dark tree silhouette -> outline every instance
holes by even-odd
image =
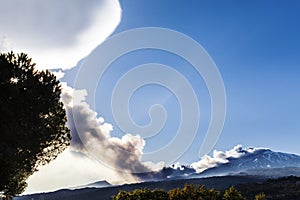
[[[26,179],[36,171],[38,166],[46,164],[57,157],[69,144],[71,138],[69,129],[66,126],[66,113],[60,100],[61,90],[59,83],[51,72],[47,71],[37,71],[34,67],[35,65],[27,55],[22,53],[17,55],[12,52],[0,54],[0,150],[0,189],[5,195],[12,196],[22,193],[26,187]]]
[[[160,189],[150,190],[146,188],[142,189],[136,189],[132,191],[125,191],[123,190],[119,191],[117,195],[112,197],[112,200],[146,200],[144,199],[151,200],[209,200],[246,200],[246,199],[241,192],[232,187],[229,188],[223,192],[222,191],[223,195],[221,195],[221,191],[216,190],[212,188],[206,189],[204,185],[200,186],[201,185],[185,184],[183,188],[176,188],[172,189],[167,192]],[[267,198],[264,193],[260,193],[255,196],[255,199],[263,200]]]

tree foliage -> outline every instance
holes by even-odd
[[[255,195],[255,200],[266,200],[266,195],[262,192]]]
[[[230,200],[245,200],[246,198],[242,196],[240,192],[233,187],[231,187],[225,191],[223,196],[220,191],[213,189],[207,189],[203,186],[196,185],[190,184],[185,184],[183,188],[175,188],[170,190],[166,192],[162,190],[136,189],[137,190],[127,192],[123,190],[118,193],[118,194],[111,199],[116,200],[154,200]]]
[[[113,200],[152,200],[164,200],[168,199],[168,195],[165,191],[156,189],[154,190],[150,190],[146,188],[144,189],[137,189],[133,191],[129,192],[122,190],[115,196],[114,195]]]
[[[0,93],[1,91],[0,101],[0,190],[7,195],[11,195],[20,194],[26,187],[26,179],[37,170],[37,165],[43,165],[51,161],[69,145],[71,137],[69,129],[66,126],[66,113],[60,100],[61,90],[59,83],[51,72],[47,71],[39,71],[34,68],[35,65],[27,55],[22,53],[17,55],[12,52],[8,53],[0,54]]]
[[[224,195],[223,196],[223,200],[246,200],[246,198],[242,196],[241,192],[237,190],[232,186],[233,187],[231,187],[225,191]]]
[[[168,192],[169,198],[169,200],[178,200],[185,199],[200,200],[204,199],[217,200],[221,199],[221,192],[213,189],[206,189],[205,186],[201,186],[197,185],[195,186],[192,184],[185,184],[183,188],[184,189],[177,188],[173,189]]]

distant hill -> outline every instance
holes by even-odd
[[[89,188],[72,190],[66,189],[48,193],[42,193],[30,195],[21,196],[13,199],[16,200],[59,200],[57,199],[66,200],[106,200],[111,199],[111,196],[115,195],[121,190],[132,191],[130,190],[145,188],[154,189],[158,188],[166,190],[166,191],[177,187],[183,187],[185,183],[204,185],[208,188],[213,188],[222,190],[234,185],[249,183],[267,181],[259,177],[245,176],[228,176],[224,177],[217,177],[194,179],[174,180],[170,180],[154,182],[146,182],[135,184],[131,184],[119,186],[115,186],[103,188]]]
[[[100,188],[112,186],[111,184],[106,181],[98,181],[96,182],[84,185],[73,187],[67,189],[69,189],[73,190],[77,189],[88,188]]]
[[[174,188],[182,188],[186,183],[204,185],[208,188],[214,188],[223,191],[233,185],[245,196],[249,199],[253,199],[256,194],[263,192],[267,195],[268,199],[275,200],[300,200],[300,177],[287,177],[278,179],[270,180],[261,177],[249,176],[226,176],[222,177],[216,177],[193,179],[173,180],[154,182],[145,182],[143,183],[109,187],[103,188],[89,188],[73,190],[60,190],[55,192],[35,194],[14,198],[14,200],[100,200],[107,200],[111,199],[111,196],[115,195],[121,190],[130,191],[143,188],[154,189],[158,188],[167,191]]]

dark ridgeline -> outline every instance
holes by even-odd
[[[15,197],[14,200],[38,200],[42,199],[47,200],[56,200],[60,199],[65,200],[100,200],[109,200],[113,196],[117,194],[120,190],[129,191],[146,188],[152,190],[157,189],[162,189],[166,191],[176,188],[183,188],[185,184],[201,185],[205,185],[206,188],[213,188],[223,192],[231,186],[233,186],[239,191],[248,199],[254,199],[254,196],[262,192],[266,194],[267,199],[278,200],[300,200],[300,177],[291,176],[277,179],[266,179],[261,177],[247,176],[226,176],[224,177],[217,177],[194,179],[174,180],[151,182],[118,186],[114,186],[103,188],[91,188],[72,190],[60,190],[55,192],[27,195],[20,197]]]

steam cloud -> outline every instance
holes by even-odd
[[[188,177],[192,175],[196,175],[196,177],[201,177],[201,173],[207,169],[221,165],[229,162],[229,159],[236,158],[240,158],[250,153],[254,153],[261,148],[249,148],[243,149],[242,145],[236,145],[233,149],[226,151],[219,151],[215,150],[213,153],[213,156],[206,155],[199,160],[200,161],[195,162],[190,165],[185,166],[178,163],[172,165],[168,167],[165,167],[158,171],[140,174],[136,174],[141,180],[146,181],[161,180],[170,179],[183,178]]]
[[[141,180],[133,172],[147,172],[151,171],[149,164],[141,162],[142,151],[145,144],[145,141],[138,135],[125,134],[122,138],[112,137],[110,134],[113,129],[112,124],[105,123],[103,118],[97,118],[97,113],[91,109],[90,109],[88,104],[84,102],[86,92],[82,90],[75,90],[65,85],[63,86],[62,101],[64,102],[67,113],[68,121],[68,126],[71,130],[72,137],[71,146],[71,150],[80,152],[90,157],[92,156],[99,161],[116,171],[121,179],[121,183],[128,182],[137,182]],[[76,98],[72,98],[75,96],[76,94]]]
[[[221,164],[227,163],[229,162],[228,158],[238,158],[242,157],[246,153],[253,153],[256,149],[251,148],[245,149],[242,148],[242,145],[237,145],[232,149],[228,151],[222,152],[224,151],[220,151],[214,150],[213,152],[213,156],[206,155],[203,157],[197,162],[192,163],[191,166],[199,173],[209,168],[215,167]]]
[[[64,103],[66,108],[68,119],[68,126],[71,130],[72,137],[71,146],[72,151],[80,152],[91,158],[92,156],[103,164],[111,168],[116,172],[119,179],[118,183],[129,183],[152,180],[161,180],[179,177],[185,177],[194,174],[198,174],[207,169],[229,162],[229,158],[239,158],[248,153],[252,153],[258,150],[253,148],[243,149],[241,145],[237,145],[232,149],[224,152],[215,150],[214,151],[212,156],[206,155],[196,162],[195,162],[188,166],[184,166],[177,163],[167,167],[161,167],[161,163],[157,164],[157,166],[150,162],[142,162],[143,149],[145,145],[145,141],[138,135],[125,134],[122,138],[113,137],[110,135],[113,128],[111,124],[105,123],[103,118],[98,118],[96,112],[91,109],[85,101],[86,92],[83,90],[76,90],[64,84],[63,87],[62,100]]]

